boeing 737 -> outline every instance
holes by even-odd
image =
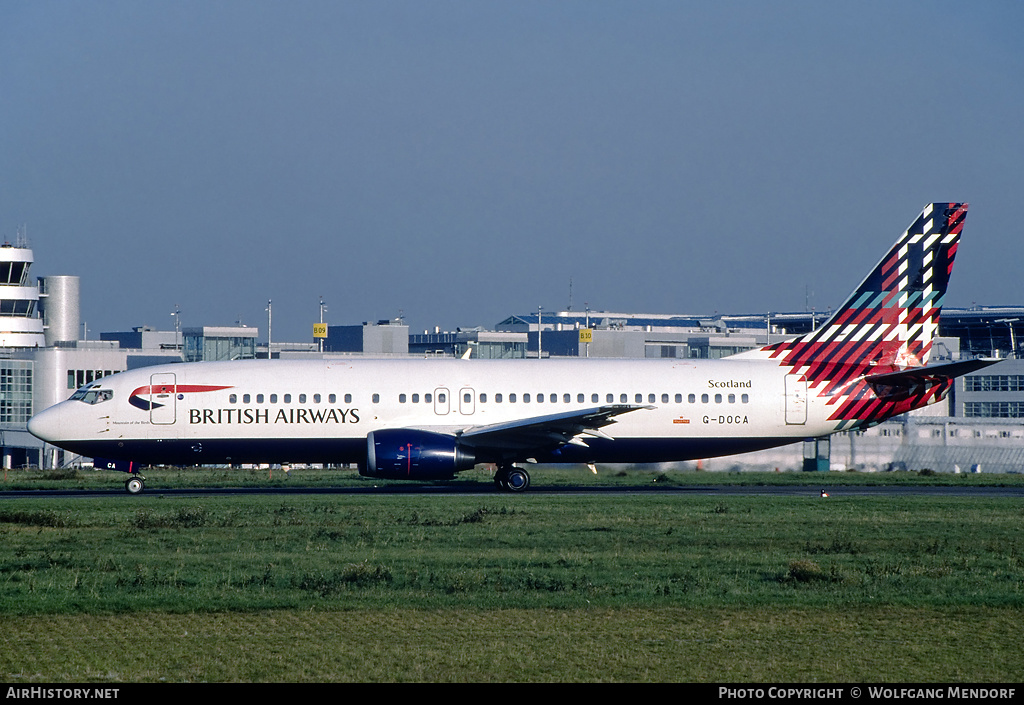
[[[656,463],[693,460],[753,451],[864,428],[945,398],[955,378],[996,362],[978,359],[927,365],[968,204],[938,203],[928,205],[860,285],[823,325],[804,335],[721,359],[546,359],[512,360],[436,359],[371,359],[265,360],[183,363],[141,368],[104,377],[77,390],[70,399],[34,415],[27,428],[42,441],[96,460],[96,466],[128,471],[127,491],[143,491],[140,466],[266,463],[356,463],[364,476],[421,481],[447,479],[478,464],[494,464],[496,484],[510,491],[523,491],[530,485],[529,463]]]

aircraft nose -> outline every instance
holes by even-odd
[[[27,426],[28,430],[31,434],[44,441],[53,443],[59,440],[61,436],[63,411],[61,403],[52,407],[46,409],[31,417]]]

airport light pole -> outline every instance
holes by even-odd
[[[180,307],[176,304],[175,310],[170,313],[175,318],[175,345],[177,350],[181,353],[181,338],[180,315]]]
[[[266,310],[268,314],[268,360],[272,359],[272,351],[271,353],[272,345],[272,300],[268,298],[268,304]]]
[[[1016,351],[1015,336],[1013,327],[1013,323],[1018,322],[1019,318],[1006,318],[1002,319],[998,319],[993,322],[998,323],[1007,323],[1009,328],[1011,349],[1009,354],[1016,359]]]
[[[324,324],[324,312],[326,309],[322,296],[320,296],[320,301],[319,305],[320,313],[320,324]],[[319,338],[319,352],[322,353],[323,351],[323,338]]]
[[[542,321],[542,306],[538,306],[538,360],[542,359],[542,330],[543,326]]]
[[[589,307],[589,303],[585,301],[586,317],[586,321],[585,325],[588,330],[590,329],[589,315],[590,313]],[[589,358],[589,347],[590,343],[588,342],[585,344],[586,358]]]

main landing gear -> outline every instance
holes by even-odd
[[[501,489],[513,492],[523,492],[530,486],[530,478],[527,471],[514,465],[508,465],[506,466],[499,466],[495,474],[494,479],[495,484]]]
[[[125,483],[125,489],[130,494],[139,494],[145,489],[145,478],[141,475],[136,473],[130,476]]]

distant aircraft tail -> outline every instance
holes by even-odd
[[[744,357],[769,357],[808,383],[808,392],[827,398],[836,408],[830,418],[841,422],[839,428],[876,423],[891,416],[941,399],[963,367],[950,368],[950,374],[906,376],[906,384],[893,384],[893,373],[924,367],[928,359],[968,207],[966,203],[933,203],[926,208],[840,308],[820,328],[792,340],[772,344]],[[890,384],[872,384],[871,379],[885,377]]]

